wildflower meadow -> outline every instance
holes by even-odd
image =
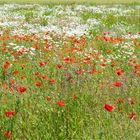
[[[134,3],[122,1],[123,2],[109,2],[105,1],[104,3],[96,1],[95,3],[82,1],[69,3],[59,3],[56,1],[50,4],[46,2],[42,3],[34,1],[21,3],[15,0],[8,1],[2,0],[0,3],[0,140],[92,140],[140,140],[140,5],[139,1],[134,1]]]

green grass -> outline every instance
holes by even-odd
[[[34,4],[43,4],[41,5],[48,4],[61,4],[65,5],[70,4],[134,4],[139,3],[140,5],[140,1],[138,0],[1,0],[0,2],[1,4],[6,3],[16,3],[23,4],[27,3]]]

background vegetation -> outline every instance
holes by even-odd
[[[140,4],[140,1],[138,0],[0,0],[0,2],[1,4],[6,3],[18,3],[23,4],[27,3],[30,4],[28,3],[33,4],[65,4],[63,5],[72,4]]]

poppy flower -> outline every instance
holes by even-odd
[[[15,70],[14,73],[16,75],[20,74],[19,71]]]
[[[27,90],[26,87],[19,87],[18,91],[21,93],[25,92]]]
[[[5,131],[5,136],[7,139],[11,139],[12,135],[11,131],[7,131],[6,133]]]
[[[42,78],[44,79],[48,79],[48,76],[47,75],[43,75]]]
[[[112,105],[109,104],[105,104],[104,108],[108,111],[111,112],[113,112],[116,107]]]
[[[40,62],[39,65],[40,66],[44,66],[46,64],[44,62]]]
[[[49,82],[50,85],[56,83],[58,81],[55,79],[51,79]]]
[[[111,65],[112,68],[116,66],[115,65],[113,62]]]
[[[16,84],[16,80],[12,80],[11,82],[13,86],[14,85]]]
[[[11,118],[15,115],[15,111],[9,111],[11,112],[7,111],[5,113],[6,117]]]
[[[5,69],[8,69],[10,66],[10,62],[8,61],[6,61],[6,64],[4,66]]]
[[[121,76],[124,74],[124,70],[118,70],[117,73],[120,77]]]
[[[51,97],[47,97],[47,101],[51,101],[53,99]]]
[[[134,75],[135,74],[139,72],[136,70],[133,71]]]
[[[136,63],[136,60],[132,59],[128,61],[131,61],[129,62]]]
[[[64,67],[61,65],[57,65],[57,69],[58,68],[60,69]]]
[[[90,74],[98,74],[98,71],[95,69],[94,69],[90,72],[88,73]]]
[[[39,72],[35,72],[35,75],[38,76],[41,74]]]
[[[131,119],[135,118],[133,119],[136,119],[139,117],[134,113],[132,113],[129,118]]]
[[[64,59],[65,61],[74,62],[74,59],[69,57],[68,57]]]
[[[24,79],[26,77],[23,75],[19,77],[22,79]]]
[[[123,86],[122,85],[122,83],[121,82],[118,82],[114,83],[114,86],[119,87]]]
[[[41,83],[40,82],[36,82],[36,86],[39,87],[41,86]]]
[[[140,65],[136,64],[135,67],[136,69],[140,69]]]
[[[101,64],[102,67],[106,67],[106,64],[102,63],[104,64]]]
[[[84,60],[90,61],[92,59],[90,57],[86,57],[86,59]]]
[[[59,101],[58,104],[60,107],[65,106],[65,102]]]

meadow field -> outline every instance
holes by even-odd
[[[0,3],[0,140],[94,140],[140,140],[140,5],[138,0],[129,1],[125,0],[110,1],[104,0],[97,1],[87,0],[89,1],[82,0],[78,1],[74,0],[68,1],[48,1],[43,0],[41,1],[28,0],[23,1],[15,0],[1,0]]]

